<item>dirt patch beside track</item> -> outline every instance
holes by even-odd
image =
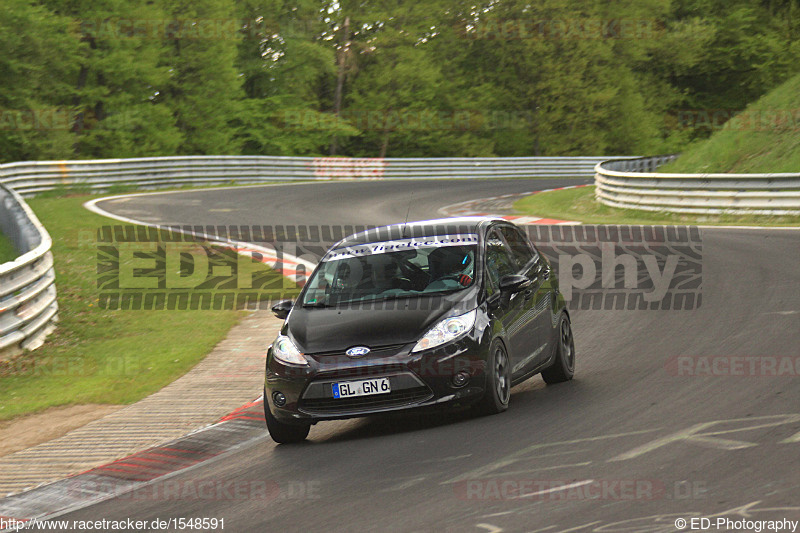
[[[43,412],[24,416],[0,422],[0,457],[46,442],[64,435],[72,430],[83,426],[92,421],[103,417],[120,409],[125,406],[89,404],[49,408]]]

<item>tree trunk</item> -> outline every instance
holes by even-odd
[[[388,132],[384,132],[383,138],[380,149],[379,157],[381,158],[385,158],[387,153],[389,141],[389,132],[387,131]]]
[[[349,17],[345,17],[344,26],[343,45],[339,51],[337,63],[338,68],[337,77],[337,81],[334,98],[334,113],[338,120],[340,115],[344,82],[346,73],[345,68],[346,56],[350,45],[349,38]],[[338,138],[334,134],[330,147],[330,155],[336,155],[338,144]]]
[[[80,153],[80,136],[84,129],[85,123],[85,110],[81,108],[81,91],[85,88],[88,78],[89,68],[85,62],[81,65],[76,86],[76,93],[73,99],[73,107],[79,110],[75,118],[72,128],[72,132],[76,134],[75,142],[73,144],[73,153],[76,158]],[[91,50],[95,50],[97,46],[96,42],[93,37],[85,36],[81,41],[88,41]]]

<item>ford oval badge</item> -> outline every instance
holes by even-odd
[[[363,356],[370,352],[370,348],[363,346],[358,346],[350,348],[346,351],[346,355],[352,358],[362,357]]]

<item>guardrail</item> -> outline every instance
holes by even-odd
[[[23,254],[14,261],[0,265],[0,358],[11,353],[38,347],[52,329],[57,318],[57,306],[49,236],[21,197],[61,188],[100,192],[120,188],[153,189],[162,187],[212,185],[295,180],[319,180],[339,178],[374,179],[590,177],[597,163],[609,158],[596,157],[461,158],[413,159],[250,156],[187,156],[104,160],[22,162],[0,165],[0,227]]]
[[[14,260],[0,265],[0,359],[28,350],[37,348],[54,327],[58,317],[58,309],[52,256],[50,251],[51,239],[30,208],[16,192],[0,183],[0,228],[22,255]]]
[[[111,160],[24,162],[0,165],[0,180],[25,197],[57,188],[84,187],[97,192],[120,187],[151,188],[179,186],[217,185],[229,183],[257,183],[266,181],[307,180],[342,178],[406,179],[429,178],[483,178],[584,177],[592,176],[596,163],[609,158],[597,157],[464,158],[439,158],[433,159],[298,157],[257,156],[186,156]]]
[[[743,214],[800,215],[800,173],[748,174],[671,174],[654,172],[659,166],[676,158],[676,155],[599,162],[595,169],[596,196],[601,203],[612,207],[700,214]]]

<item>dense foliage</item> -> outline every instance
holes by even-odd
[[[641,154],[676,150],[717,127],[704,117],[727,117],[798,71],[800,52],[800,0],[485,0],[475,4],[441,0],[414,1],[208,0],[4,0],[0,5],[0,159],[7,161],[38,159],[126,157],[180,154],[237,154],[391,156]]]

